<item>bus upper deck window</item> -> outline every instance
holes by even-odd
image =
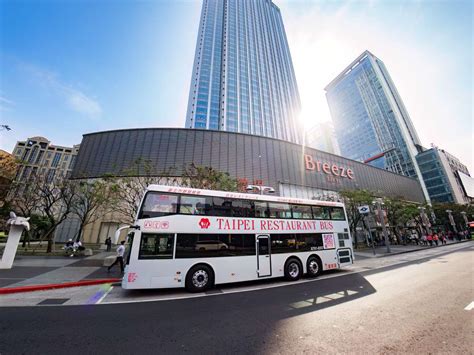
[[[180,203],[180,213],[182,214],[203,215],[207,214],[206,212],[209,208],[208,198],[204,197],[182,195]]]
[[[177,213],[178,200],[178,196],[176,195],[160,193],[150,192],[146,195],[140,215],[140,218],[150,218],[173,214]]]
[[[342,207],[331,207],[331,219],[334,220],[345,220],[345,218],[344,211]]]

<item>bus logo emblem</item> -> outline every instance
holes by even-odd
[[[205,229],[209,228],[210,224],[210,222],[208,218],[201,218],[200,222],[199,220],[199,226],[202,228],[200,229]]]

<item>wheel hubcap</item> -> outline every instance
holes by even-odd
[[[289,266],[289,275],[293,278],[297,277],[299,274],[299,267],[297,263],[291,263]]]
[[[316,274],[318,272],[319,268],[319,267],[318,263],[314,260],[313,260],[311,261],[310,261],[309,265],[309,269],[312,274]]]
[[[207,272],[203,270],[198,270],[193,274],[192,281],[194,286],[198,288],[201,288],[207,285],[209,277],[208,276]]]

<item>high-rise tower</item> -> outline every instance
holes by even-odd
[[[408,176],[418,178],[428,201],[429,197],[415,157],[422,149],[420,141],[407,111],[389,74],[381,60],[368,51],[365,51],[328,85],[325,90],[341,153],[344,157],[365,162],[377,167]]]
[[[237,132],[266,136],[300,143],[303,132],[299,127],[298,118],[300,107],[300,101],[292,62],[282,19],[279,8],[269,0],[203,0],[202,9],[186,118],[186,127]]]

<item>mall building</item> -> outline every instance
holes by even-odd
[[[277,195],[313,199],[326,199],[343,190],[367,189],[383,196],[399,197],[405,200],[420,203],[426,202],[419,182],[415,179],[397,174],[362,163],[286,141],[267,137],[222,131],[174,128],[145,128],[143,129],[128,129],[97,132],[84,135],[71,177],[75,179],[89,179],[100,178],[106,175],[125,176],[138,158],[147,161],[154,167],[156,174],[169,176],[169,171],[173,172],[173,179],[180,177],[185,167],[192,163],[197,165],[211,167],[248,183],[273,187]],[[107,236],[112,236],[123,221],[118,215],[110,214],[84,229],[84,242],[103,243]],[[58,241],[67,240],[75,231],[74,223],[65,223],[57,233]],[[147,172],[137,170],[137,176]]]

